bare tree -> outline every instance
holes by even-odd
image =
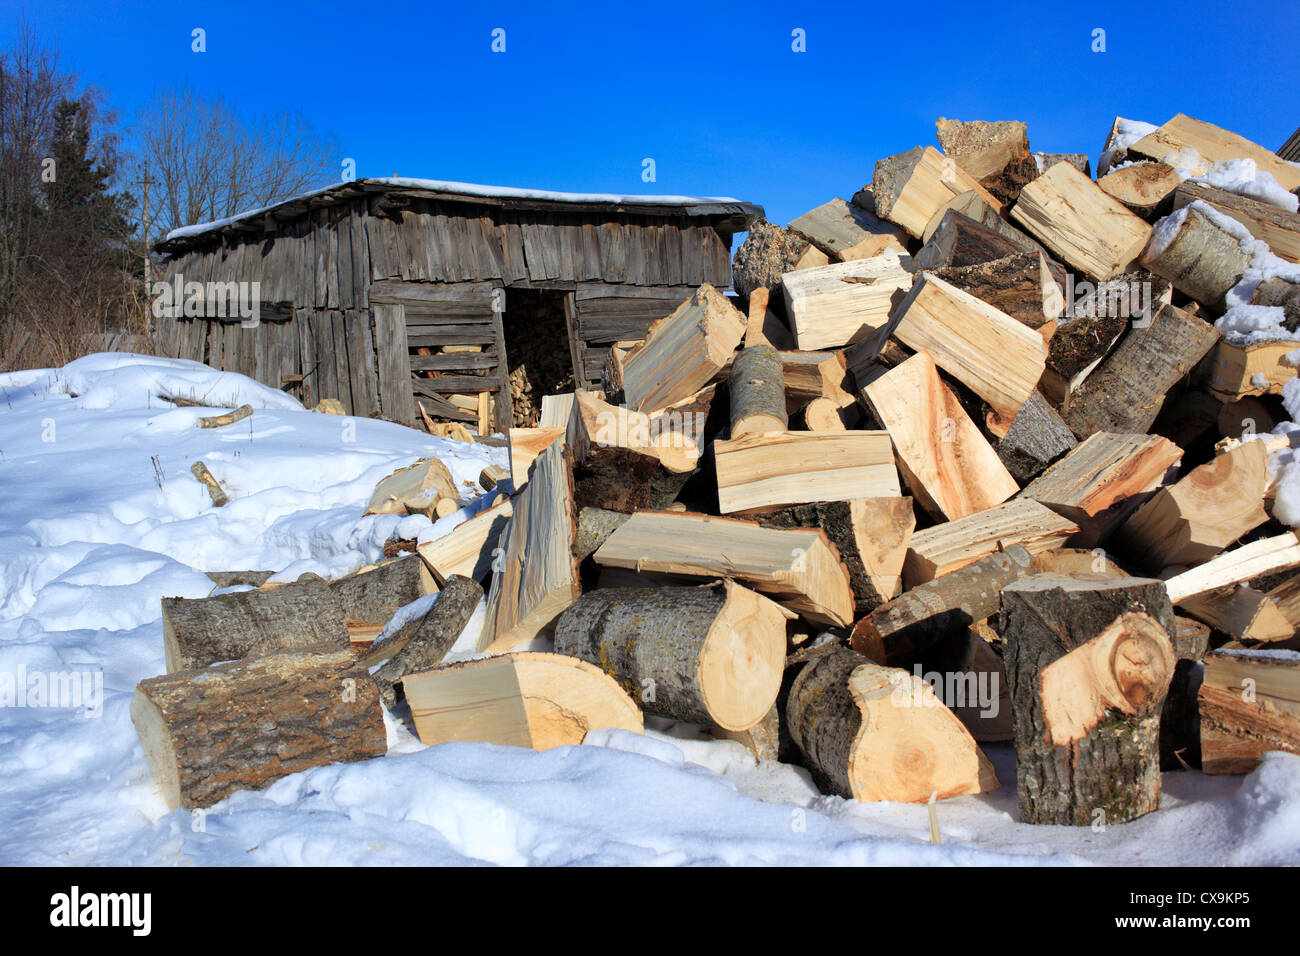
[[[338,146],[332,136],[317,133],[309,122],[299,114],[286,111],[273,115],[244,118],[220,99],[207,99],[188,86],[162,90],[138,113],[133,129],[140,167],[156,187],[158,213],[150,229],[156,235],[184,225],[225,218],[247,210],[271,204],[334,181],[339,167]]]

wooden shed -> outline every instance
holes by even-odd
[[[668,314],[704,282],[724,290],[730,283],[731,239],[763,209],[731,199],[570,194],[410,179],[365,179],[339,185],[222,221],[175,230],[155,247],[166,256],[164,282],[203,284],[208,306],[217,283],[259,283],[260,316],[255,325],[207,306],[200,316],[159,320],[156,345],[162,355],[195,360],[297,392],[310,406],[326,398],[337,398],[350,414],[415,422],[418,400],[436,417],[473,421],[463,398],[487,391],[494,396],[496,428],[512,424],[510,371],[520,365],[538,367],[549,349],[579,388],[596,385],[612,343],[642,339],[650,322]]]

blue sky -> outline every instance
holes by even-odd
[[[110,104],[127,116],[159,86],[182,80],[253,113],[292,107],[337,136],[361,176],[398,175],[580,191],[728,195],[763,204],[771,220],[785,222],[835,195],[847,198],[870,179],[875,159],[933,141],[935,118],[1025,120],[1034,150],[1097,154],[1115,114],[1159,123],[1180,111],[1225,126],[1274,149],[1300,124],[1300,2],[1058,3],[1051,2],[773,3],[423,3],[109,3],[3,0],[0,43],[10,40],[19,14],[62,50],[67,65],[107,92]],[[191,29],[206,30],[207,52],[191,52]],[[493,29],[505,29],[506,52],[491,52]],[[641,181],[644,158],[655,159],[656,182]],[[794,29],[806,31],[806,53],[791,50]],[[1105,53],[1092,52],[1094,29],[1105,29]]]

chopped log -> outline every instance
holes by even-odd
[[[924,802],[936,794],[940,798],[991,791],[999,786],[991,764],[957,718],[935,696],[930,685],[902,670],[877,666],[850,649],[840,647],[809,660],[794,679],[789,696],[786,719],[788,730],[820,790],[859,801]]]
[[[1263,505],[1268,486],[1268,453],[1263,442],[1253,441],[1241,444],[1194,469],[1173,484],[1160,489],[1126,521],[1116,541],[1141,564],[1154,572],[1172,565],[1195,565],[1208,561],[1246,533],[1269,520]]]
[[[251,571],[208,571],[204,572],[209,579],[213,581],[217,588],[226,588],[243,586],[256,588],[262,586],[276,572],[264,570]]]
[[[807,240],[793,232],[759,218],[749,225],[745,241],[736,251],[732,267],[733,285],[742,302],[747,305],[754,290],[761,288],[769,289],[773,295],[779,295],[783,275],[796,269],[800,257],[810,246]]]
[[[528,482],[530,469],[534,461],[546,450],[554,444],[558,443],[563,447],[566,427],[528,427],[507,429],[507,433],[512,488],[518,493]]]
[[[1087,178],[1091,178],[1091,170],[1089,158],[1086,154],[1070,153],[1049,153],[1035,152],[1034,156],[1040,175],[1057,165],[1065,162]]]
[[[922,652],[937,642],[997,613],[1000,606],[999,594],[1002,588],[1028,574],[1036,573],[1033,555],[1023,546],[1013,545],[1002,551],[987,555],[963,567],[920,585],[877,607],[855,625],[851,635],[851,643],[855,651],[880,664],[890,666],[908,666]]]
[[[710,386],[695,396],[652,417],[646,413],[610,405],[593,392],[579,391],[576,398],[574,422],[570,437],[574,462],[583,462],[593,447],[617,447],[635,450],[656,457],[664,468],[675,473],[688,473],[697,469],[706,432],[706,424],[712,404],[714,389]]]
[[[575,510],[591,507],[629,513],[650,507],[652,481],[661,467],[658,458],[642,451],[611,446],[591,446],[583,461],[573,465],[573,489]]]
[[[1040,253],[1018,253],[990,261],[967,266],[938,268],[933,275],[976,297],[1032,329],[1038,330],[1048,322],[1059,318],[1064,302],[1063,285],[1053,273],[1048,259]]]
[[[342,605],[328,583],[313,575],[276,587],[193,599],[164,597],[161,602],[166,669],[169,674],[231,660],[283,651],[326,648],[346,650],[349,646],[347,623]]]
[[[1151,227],[1102,190],[1089,178],[1067,163],[1057,163],[1024,188],[1011,212],[1012,217],[1065,263],[1100,280],[1111,279],[1129,270],[1142,252],[1151,233]]]
[[[1035,391],[1021,408],[1003,437],[994,448],[998,456],[1016,481],[1024,485],[1031,482],[1062,457],[1072,451],[1078,444],[1072,432],[1039,391]]]
[[[1159,222],[1142,256],[1142,265],[1150,271],[1167,279],[1181,292],[1217,312],[1225,309],[1225,294],[1238,282],[1250,263],[1250,258],[1243,250],[1239,239],[1216,223],[1195,206],[1190,206]]]
[[[567,427],[571,419],[576,396],[573,392],[558,394],[542,396],[541,410],[537,425],[542,428],[557,427]]]
[[[750,434],[783,433],[788,426],[783,370],[780,354],[770,345],[755,345],[741,350],[734,360],[728,382],[728,389],[730,400],[730,434],[733,439]]]
[[[1286,362],[1286,356],[1298,348],[1295,340],[1266,341],[1242,345],[1219,340],[1211,357],[1209,377],[1204,386],[1220,401],[1230,402],[1243,397],[1267,394],[1281,394],[1286,383],[1296,377],[1297,369]]]
[[[854,617],[861,615],[897,594],[901,583],[901,571],[915,522],[910,498],[866,498],[792,506],[761,515],[757,520],[764,528],[820,528],[838,551],[848,571],[854,600]]]
[[[651,413],[693,396],[728,365],[745,332],[745,317],[714,287],[706,283],[670,315],[653,323],[647,332],[645,342],[631,351],[623,361],[623,387],[627,405],[638,411]]]
[[[207,808],[239,790],[259,790],[290,774],[336,762],[348,762],[383,756],[388,746],[377,687],[349,650],[324,653],[298,652],[276,654],[184,671],[140,681],[129,709],[152,775],[170,809]]]
[[[953,394],[940,379],[933,360],[927,352],[920,352],[873,381],[863,391],[878,419],[884,424],[894,445],[900,469],[908,485],[922,506],[938,519],[951,520],[991,508],[1016,494],[1020,488]]]
[[[774,703],[765,716],[758,723],[743,731],[730,731],[719,728],[709,728],[716,738],[736,741],[749,750],[759,764],[778,762],[780,757],[781,725],[781,715],[778,705]]]
[[[811,400],[789,416],[788,423],[790,430],[818,432],[841,432],[846,430],[839,408],[832,399],[820,397]]]
[[[1205,356],[1219,339],[1219,332],[1212,325],[1173,306],[1167,304],[1159,310],[1148,327],[1130,329],[1118,346],[1070,397],[1064,417],[1077,436],[1084,438],[1098,431],[1125,433],[1146,433],[1155,421],[1167,392]]]
[[[348,621],[383,625],[401,608],[430,592],[426,585],[423,565],[417,553],[369,567],[328,583]]]
[[[879,431],[789,432],[773,435],[753,435],[713,443],[720,513],[751,512],[785,505],[844,500],[855,497],[898,497],[900,490],[889,434]]]
[[[1277,605],[1269,596],[1246,585],[1238,585],[1196,595],[1180,601],[1179,610],[1243,644],[1271,643],[1290,639],[1296,631]]]
[[[963,268],[1026,253],[1024,248],[998,231],[950,208],[941,218],[925,244],[912,261],[912,269],[917,273],[945,268]]]
[[[254,412],[252,405],[242,405],[235,409],[217,416],[203,417],[196,420],[196,427],[205,429],[221,427],[241,421],[251,416]]]
[[[1300,565],[1300,541],[1292,531],[1275,536],[1257,540],[1227,552],[1201,565],[1169,578],[1165,583],[1172,603],[1178,605],[1190,598],[1225,586],[1245,581],[1266,573],[1283,570]]]
[[[601,589],[585,595],[562,615],[555,630],[556,651],[600,666],[649,713],[680,720],[710,724],[732,731],[743,731],[760,722],[775,702],[780,687],[785,653],[785,618],[774,602],[729,580],[696,587]]]
[[[1039,389],[1057,409],[1067,405],[1071,395],[1079,390],[1088,376],[1104,359],[1129,326],[1127,317],[1117,314],[1076,314],[1062,315],[1049,343],[1045,372],[1039,384]],[[1067,313],[1071,305],[1067,302]]]
[[[572,551],[576,529],[571,472],[562,443],[555,443],[538,457],[529,483],[515,501],[514,512],[508,521],[501,543],[500,571],[492,576],[484,629],[476,646],[479,651],[505,652],[547,631],[561,612],[580,595],[577,567]]]
[[[417,509],[429,506],[440,496],[455,499],[460,495],[448,467],[436,458],[423,458],[411,465],[396,471],[383,479],[376,485],[364,514],[408,514],[408,506]]]
[[[1189,148],[1194,150],[1206,161],[1213,163],[1240,158],[1254,159],[1258,169],[1270,173],[1288,192],[1300,189],[1300,170],[1293,164],[1285,162],[1273,152],[1229,131],[1179,113],[1154,132],[1142,138],[1129,147],[1129,154],[1159,161],[1170,161],[1169,157]]]
[[[1249,304],[1279,307],[1283,308],[1284,314],[1283,324],[1290,332],[1300,328],[1300,282],[1291,282],[1279,277],[1272,277],[1258,284]]]
[[[509,499],[480,513],[457,526],[447,535],[417,547],[417,552],[439,585],[443,585],[454,575],[461,575],[482,582],[491,568],[494,550],[514,509]]]
[[[1300,574],[1289,577],[1280,584],[1272,588],[1267,592],[1280,611],[1294,629],[1300,629]]]
[[[1146,221],[1151,222],[1169,213],[1174,207],[1174,194],[1181,182],[1178,172],[1170,165],[1160,162],[1140,162],[1110,172],[1097,181],[1098,187],[1133,213]]]
[[[954,196],[973,190],[992,206],[997,207],[1001,204],[950,157],[945,157],[934,147],[918,147],[909,151],[882,159],[875,164],[873,180],[873,194],[878,215],[901,226],[914,237],[919,237],[936,210]]]
[[[388,656],[373,676],[384,704],[391,710],[402,699],[395,686],[408,675],[433,667],[442,661],[465,629],[484,595],[482,587],[475,581],[459,575],[453,575],[447,579],[433,606],[398,646],[390,646],[384,650]]]
[[[1074,574],[1090,574],[1121,577],[1128,577],[1128,573],[1121,568],[1100,548],[1089,549],[1073,548],[1056,548],[1038,554],[1035,558],[1035,573]]]
[[[911,349],[930,352],[934,362],[990,404],[1006,429],[1036,386],[1045,368],[1047,348],[1041,336],[992,306],[930,274],[922,274],[897,309],[894,336]]]
[[[1145,493],[1153,491],[1162,481],[1171,466],[1182,458],[1182,449],[1161,436],[1099,432],[1091,436],[1026,487],[1019,497],[1038,501],[1079,526],[1080,532],[1073,544],[1082,547],[1091,547],[1102,541],[1142,503]]]
[[[641,712],[619,685],[597,667],[573,657],[549,653],[519,652],[444,665],[404,677],[402,683],[420,741],[428,745],[452,742],[478,742],[540,750],[580,744],[591,729],[614,728],[642,734],[644,727]]]
[[[794,263],[789,271],[797,271],[806,269],[822,267],[831,263],[831,258],[821,250],[814,246],[809,245]]]
[[[229,503],[229,497],[203,461],[196,461],[191,467],[191,472],[206,488],[214,507],[223,507]]]
[[[895,292],[909,288],[913,281],[909,266],[912,259],[891,249],[871,258],[834,264],[785,274],[783,281],[786,310],[799,350],[812,350],[840,347],[860,340],[888,322]]]
[[[837,198],[810,211],[790,222],[788,228],[806,239],[825,253],[833,261],[846,261],[871,258],[889,249],[904,255],[907,251],[907,236],[902,230],[881,220],[866,210]]]
[[[904,567],[904,585],[906,590],[959,569],[985,556],[1019,543],[1033,555],[1063,545],[1066,539],[1078,531],[1078,526],[1034,500],[1019,498],[985,511],[916,532],[912,537]]]
[[[1268,751],[1300,752],[1300,654],[1283,652],[1267,655],[1221,649],[1208,654],[1199,695],[1201,726],[1202,770],[1211,774],[1246,774],[1254,770],[1263,754]]]
[[[589,507],[584,507],[579,511],[573,552],[576,559],[580,562],[584,561],[598,550],[615,530],[628,520],[630,514]]]
[[[828,398],[840,409],[849,409],[857,401],[849,391],[848,372],[845,355],[840,351],[803,352],[799,351],[784,351],[780,353],[786,396],[786,413],[794,412],[816,398]]]
[[[959,167],[976,179],[996,200],[1008,207],[1015,202],[1023,186],[1037,178],[1039,171],[1029,148],[1026,124],[1018,121],[960,121],[941,118],[936,122],[937,137],[944,155],[953,159]]]
[[[767,344],[778,349],[793,349],[795,345],[793,335],[785,324],[769,307],[771,293],[768,289],[760,287],[753,290],[749,297],[749,306],[744,347],[762,344]]]
[[[938,209],[927,224],[921,238],[923,242],[928,244],[949,211],[959,214],[996,233],[1016,246],[1018,252],[1047,252],[1042,245],[1006,221],[997,208],[986,201],[979,193],[969,191],[953,197]],[[1054,262],[1052,268],[1064,270]]]
[[[763,593],[815,623],[830,626],[846,626],[852,622],[853,598],[849,575],[837,550],[821,529],[768,529],[749,521],[686,513],[640,512],[616,529],[594,555],[596,564],[670,575],[734,578]]]
[[[1001,630],[1007,647],[1004,659],[1011,689],[1017,759],[1018,799],[1022,823],[1083,826],[1126,822],[1158,808],[1160,792],[1159,718],[1175,666],[1173,612],[1161,583],[1150,579],[1079,576],[1035,575],[1010,584],[1002,590]]]
[[[480,472],[479,481],[480,486],[486,491],[493,491],[501,481],[510,478],[510,473],[507,469],[494,465],[488,465]]]

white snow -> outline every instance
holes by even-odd
[[[352,183],[370,183],[396,188],[417,189],[483,198],[506,198],[548,202],[679,205],[686,206],[719,203],[737,203],[741,201],[730,197],[699,197],[675,195],[631,195],[600,193],[575,193],[517,187],[498,186],[402,177],[357,180]],[[339,182],[303,194],[280,203],[249,210],[222,219],[180,227],[172,230],[164,237],[164,241],[198,235],[247,219],[255,218],[285,203],[318,195],[348,184]]]
[[[1191,177],[1189,181],[1200,182],[1212,187],[1259,200],[1291,212],[1297,211],[1300,198],[1288,191],[1268,172],[1259,170],[1254,159],[1242,158],[1212,164],[1204,174]]]
[[[0,666],[0,680],[69,673],[91,676],[79,706],[0,706],[0,864],[242,865],[631,864],[985,865],[1028,864],[1300,864],[1300,757],[1271,752],[1247,778],[1166,773],[1161,810],[1132,823],[1099,829],[1028,826],[1017,822],[1014,753],[1009,745],[987,746],[1003,786],[992,794],[941,801],[936,809],[944,843],[931,846],[926,806],[856,802],[820,795],[803,769],[756,762],[738,743],[708,739],[698,728],[650,718],[646,736],[597,730],[585,745],[541,752],[481,744],[422,746],[398,712],[385,715],[391,745],[385,758],[297,773],[260,792],[240,792],[201,814],[167,811],[147,767],[127,711],[135,683],[164,670],[159,600],[163,595],[203,596],[214,589],[202,570],[272,570],[291,577],[307,569],[329,576],[377,559],[387,538],[420,528],[420,539],[450,530],[448,518],[430,526],[401,516],[360,516],[376,481],[423,456],[437,455],[467,489],[485,464],[504,464],[504,450],[442,440],[389,423],[308,413],[250,381],[188,364],[102,354],[63,369],[0,377]],[[196,429],[194,420],[215,409],[175,408],[158,397],[180,386],[256,406],[251,419],[221,429]],[[202,458],[230,491],[231,504],[215,510],[188,466]],[[452,652],[471,657],[483,604]],[[427,610],[427,599],[402,610],[402,618]]]
[[[1108,148],[1103,151],[1098,162],[1097,179],[1129,163],[1115,165],[1114,160],[1142,138],[1156,131],[1159,127],[1146,122],[1117,117],[1115,121],[1114,135]]]

